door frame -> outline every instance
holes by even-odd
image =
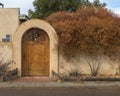
[[[18,69],[18,74],[21,78],[22,75],[21,64],[22,66],[21,62],[22,58],[21,60],[21,47],[22,37],[23,35],[28,29],[36,27],[34,28],[36,28],[44,30],[47,34],[49,38],[50,42],[50,60],[49,58],[50,62],[50,67],[49,72],[50,70],[49,74],[50,78],[52,75],[52,71],[56,72],[57,73],[59,72],[58,67],[59,67],[58,64],[58,38],[56,32],[52,26],[48,23],[45,21],[37,19],[32,19],[30,20],[29,20],[21,24],[16,31],[13,36],[13,40],[12,38],[13,44],[13,59],[16,64],[16,66]]]

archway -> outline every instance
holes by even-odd
[[[33,20],[30,20],[20,25],[16,32],[15,33],[13,37],[13,60],[15,61],[17,68],[18,66],[19,72],[19,76],[22,76],[22,53],[21,55],[22,51],[21,53],[22,47],[22,37],[24,37],[24,35],[27,31],[28,30],[32,28],[36,28],[40,30],[43,30],[47,35],[49,39],[49,57],[50,55],[49,60],[49,76],[52,76],[52,71],[56,71],[54,72],[58,73],[58,38],[56,33],[53,27],[48,23],[42,20],[35,19],[31,19]]]

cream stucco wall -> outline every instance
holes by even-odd
[[[3,43],[1,44],[0,45],[0,59],[1,63],[0,64],[3,64],[12,60],[12,51],[13,49],[12,44],[8,43],[7,44]]]
[[[19,24],[19,16],[18,18],[19,13],[19,9],[17,8],[0,8],[0,65],[4,64],[13,60],[13,48],[12,41],[6,42],[5,41],[3,42],[2,43],[2,39],[6,39],[6,36],[7,34],[10,35],[10,40],[12,40],[12,37],[16,29],[18,28]],[[16,67],[12,65],[12,67],[10,68]]]
[[[60,68],[59,66],[60,70],[60,73],[65,74],[70,74],[68,73],[77,71],[82,74],[91,74],[90,66],[89,65],[89,61],[92,62],[94,61],[89,60],[89,58],[83,56],[75,58],[73,58],[70,60],[69,61],[65,59],[61,54],[59,60],[60,62],[59,64]],[[105,56],[102,57],[101,57],[97,60],[100,60],[97,62],[100,62],[100,67],[98,71],[98,74],[111,75],[120,74],[119,72],[118,74],[118,70],[120,70],[119,68],[120,62],[111,60],[109,57]],[[96,61],[96,65],[98,64]],[[91,62],[92,68],[93,66]],[[98,67],[94,67],[95,69]]]
[[[18,28],[19,24],[19,16],[18,18],[19,13],[19,9],[17,8],[0,8],[0,41],[4,38],[6,38],[6,34],[10,34],[12,36],[17,28]]]

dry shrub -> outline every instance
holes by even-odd
[[[108,10],[101,7],[96,8],[92,7],[81,7],[75,12],[60,12],[54,13],[45,19],[47,21],[52,24],[52,25],[55,29],[56,30],[59,37],[59,48],[61,53],[65,55],[64,56],[68,57],[72,57],[76,56],[76,54],[84,53],[89,55],[90,54],[102,54],[114,57],[117,56],[120,58],[120,55],[117,53],[120,53],[120,18],[116,16]]]

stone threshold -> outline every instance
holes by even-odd
[[[51,82],[53,80],[49,77],[44,76],[40,77],[42,76],[39,76],[35,77],[21,77],[14,80],[11,82]]]

